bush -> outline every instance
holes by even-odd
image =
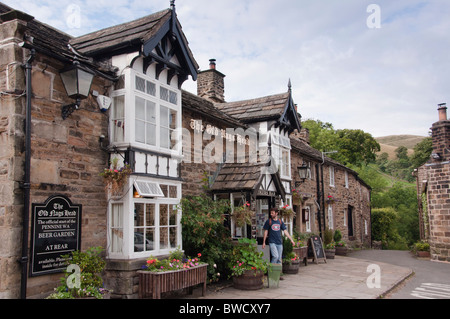
[[[208,263],[208,276],[209,282],[216,281],[227,275],[228,270],[227,265],[230,257],[229,255],[232,250],[232,245],[229,230],[224,225],[225,214],[230,212],[230,203],[226,200],[221,200],[215,201],[205,195],[197,196],[183,198],[180,203],[183,215],[181,221],[183,246],[186,255],[195,256],[198,252],[202,252],[202,261]]]

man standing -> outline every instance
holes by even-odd
[[[282,233],[284,233],[291,241],[294,246],[294,242],[287,230],[285,225],[283,221],[279,220],[278,216],[279,210],[276,208],[272,208],[270,212],[270,217],[265,223],[263,229],[265,230],[263,242],[262,247],[264,250],[266,243],[267,236],[272,257],[271,259],[271,263],[281,263],[283,248],[283,244]]]

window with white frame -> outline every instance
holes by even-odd
[[[179,93],[172,89],[170,89],[148,79],[144,79],[142,75],[135,74],[135,141],[141,143],[161,149],[172,150],[176,144],[176,138],[173,133],[179,125],[178,109]]]
[[[347,226],[347,221],[348,215],[347,217],[348,212],[347,209],[344,209],[343,212],[343,226]]]
[[[281,217],[283,221],[286,226],[286,228],[290,234],[292,234],[293,228],[293,216],[288,216],[290,217],[285,216],[281,216]],[[286,204],[288,209],[293,209],[292,204],[292,196],[290,195],[286,195],[286,199],[285,206]]]
[[[125,86],[117,90],[112,92],[113,102],[110,119],[110,130],[112,138],[111,141],[116,144],[125,143],[134,144],[139,147],[172,154],[174,151],[181,152],[181,148],[176,150],[178,136],[174,134],[181,125],[181,91],[177,88],[170,86],[147,75],[143,74],[132,69],[126,70],[122,76],[124,80]]]
[[[348,171],[345,171],[345,188],[349,188],[349,180]]]
[[[333,214],[333,209],[332,205],[328,205],[328,228],[330,229],[334,229]]]
[[[125,138],[125,96],[121,95],[122,96],[117,96],[113,98],[113,106],[110,119],[111,132],[112,142],[115,143],[119,143],[124,142]]]
[[[179,220],[180,212],[177,207],[179,202],[180,185],[166,185],[160,184],[164,197],[153,198],[133,197],[134,216],[133,231],[133,252],[136,253],[150,252],[156,255],[176,248],[181,245]]]
[[[332,187],[336,186],[335,185],[335,170],[333,166],[330,166],[329,169],[329,185]]]
[[[123,251],[124,232],[123,227],[123,215],[124,207],[123,203],[112,203],[110,207],[109,215],[109,237],[110,241],[109,246],[109,252],[121,254]]]
[[[306,228],[306,232],[311,232],[311,207],[309,206],[307,206],[303,209],[305,209],[305,213],[304,215]]]

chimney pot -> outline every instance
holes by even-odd
[[[438,105],[439,117],[439,121],[446,121],[447,119],[447,110],[446,103],[442,103]]]
[[[210,65],[210,69],[216,69],[216,59],[210,59],[209,62],[210,62],[209,67]]]

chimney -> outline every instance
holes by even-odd
[[[438,105],[439,109],[438,107],[439,117],[439,121],[446,121],[447,119],[447,110],[446,103],[442,103]]]
[[[224,93],[224,81],[225,75],[216,70],[216,59],[209,59],[209,69],[204,71],[199,72],[197,80],[197,95],[201,97],[209,100],[214,103],[221,103],[225,102]]]
[[[447,118],[447,110],[446,103],[438,104],[439,121],[433,124],[431,128],[432,134],[432,144],[433,148],[431,156],[433,162],[439,162],[446,161],[450,160],[450,122]]]

